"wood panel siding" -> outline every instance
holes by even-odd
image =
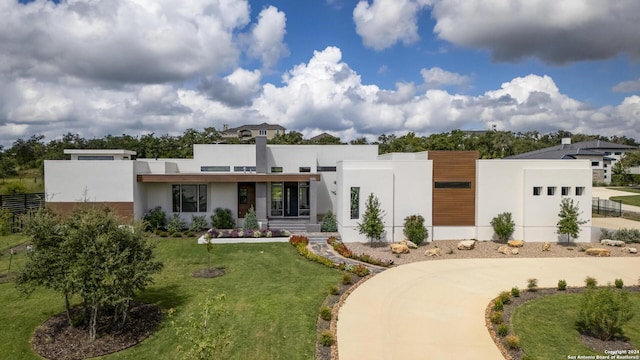
[[[320,174],[141,174],[137,176],[137,182],[150,183],[230,183],[253,182],[283,182],[287,181],[296,182],[307,182],[313,179],[320,182]]]
[[[433,161],[433,184],[431,185],[433,190],[432,217],[434,226],[475,226],[476,198],[476,161],[479,155],[478,151],[428,151],[428,158]],[[436,188],[435,182],[470,182],[470,188]]]
[[[124,221],[130,221],[134,219],[134,206],[133,202],[46,202],[45,206],[63,217],[69,216],[74,210],[92,207],[96,207],[100,208],[107,207],[111,209],[116,215]]]

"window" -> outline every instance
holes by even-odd
[[[310,187],[308,182],[299,182],[298,189],[298,197],[299,195],[298,204],[299,208],[298,215],[303,216],[310,216],[310,204],[309,191]]]
[[[591,164],[593,166],[599,166],[600,162],[598,161],[592,161]]]
[[[470,189],[471,187],[471,183],[469,182],[435,182],[435,188],[458,189]]]
[[[271,167],[271,173],[281,173],[283,172],[283,168],[281,167]]]
[[[207,212],[207,184],[172,184],[173,206],[173,212]]]
[[[201,172],[230,172],[230,166],[201,166]]]
[[[260,129],[259,131],[259,135],[267,135],[267,130],[265,129]]]
[[[564,187],[564,185],[561,190],[562,192],[562,196],[568,196],[570,193],[570,189],[572,188],[568,187]]]
[[[533,187],[533,195],[536,196],[540,196],[542,191],[542,187],[540,186],[535,186],[537,187]]]
[[[622,155],[622,153],[620,152],[616,152],[613,154],[618,155]]]
[[[556,187],[547,187],[547,195],[550,196],[554,196],[556,191]]]
[[[575,190],[575,195],[578,196],[582,196],[584,192],[585,187],[576,187]]]
[[[611,155],[611,152],[604,152],[605,157],[606,156]]]
[[[603,164],[603,167],[606,168],[608,167],[608,164]]]
[[[360,188],[358,187],[351,187],[350,211],[351,219],[359,219],[359,192]]]
[[[283,185],[282,181],[277,183],[271,183],[271,216],[283,216]]]
[[[299,172],[302,173],[310,173],[311,168],[309,167],[299,167]]]
[[[336,172],[336,166],[318,166],[317,169],[318,172]]]
[[[114,156],[100,155],[78,155],[78,160],[114,160]]]
[[[256,171],[256,167],[254,166],[234,166],[234,172],[254,172]]]

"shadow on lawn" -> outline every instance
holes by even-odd
[[[144,302],[156,304],[164,309],[176,308],[182,306],[189,300],[189,296],[185,296],[184,291],[177,285],[173,284],[173,285],[149,287],[140,295],[140,300]]]

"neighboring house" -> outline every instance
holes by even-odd
[[[283,126],[263,123],[256,125],[245,125],[234,128],[230,128],[225,124],[221,133],[222,139],[236,138],[245,141],[261,136],[265,136],[269,141],[278,135],[285,135],[286,130]]]
[[[507,159],[567,159],[571,160],[578,159],[585,159],[591,161],[592,173],[592,181],[596,184],[610,184],[612,177],[612,169],[614,164],[621,159],[626,152],[635,151],[639,149],[635,147],[597,140],[585,141],[572,144],[570,137],[564,137],[560,145],[550,147],[516,155],[510,157]]]
[[[591,241],[591,167],[589,161],[529,160],[478,160],[478,153],[438,151],[378,155],[378,145],[266,145],[266,137],[256,137],[256,145],[242,144],[194,145],[194,159],[141,159],[125,161],[123,156],[134,154],[120,150],[103,150],[99,151],[67,150],[73,160],[45,160],[45,189],[48,207],[63,212],[89,204],[104,203],[114,206],[119,214],[127,218],[139,218],[158,205],[170,216],[175,213],[190,221],[192,215],[211,215],[216,207],[230,208],[241,226],[246,211],[253,205],[259,220],[266,226],[292,221],[315,224],[329,208],[335,212],[340,233],[346,242],[367,240],[356,230],[364,212],[367,198],[371,192],[378,197],[384,212],[385,241],[402,241],[404,217],[416,214],[424,216],[430,240],[453,239],[471,239],[488,240],[494,237],[491,219],[501,212],[511,212],[516,226],[514,238],[529,241],[557,241],[562,238],[556,233],[557,216],[562,198],[571,197],[578,204],[584,224],[578,241]]]

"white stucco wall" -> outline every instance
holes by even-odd
[[[559,241],[556,231],[557,216],[562,198],[561,191],[563,186],[571,187],[570,196],[579,206],[581,214],[580,218],[589,221],[581,227],[582,231],[577,241],[590,242],[591,216],[591,185],[592,173],[590,160],[565,161],[561,160],[478,160],[477,165],[476,220],[478,240],[489,240],[495,238],[490,222],[497,214],[510,211],[516,226],[513,238],[532,242]],[[533,196],[533,186],[542,186],[541,196]],[[547,189],[550,185],[557,188],[554,196],[547,195]],[[585,188],[582,196],[575,196],[575,189],[579,186]]]
[[[95,202],[134,202],[135,173],[134,171],[135,161],[128,161],[88,160],[84,161],[54,160],[46,160],[45,165],[45,194],[48,202],[80,202],[84,201]]]

